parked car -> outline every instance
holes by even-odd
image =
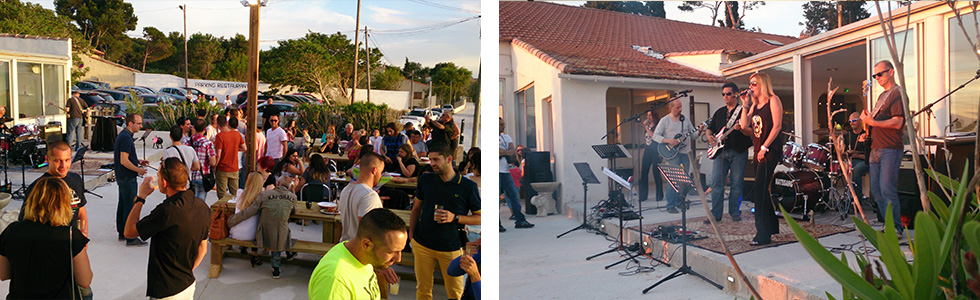
[[[247,98],[247,91],[242,91],[244,92],[239,93],[236,99],[236,104],[240,106],[244,106],[246,102]],[[259,103],[265,103],[270,96],[266,96],[259,92],[257,99]],[[285,101],[285,98],[277,95],[273,95],[272,98],[277,102],[281,101]]]
[[[162,94],[142,94],[138,96],[140,96],[145,104],[150,105],[150,104],[155,105],[161,103],[172,104],[176,103],[176,99],[168,95]]]
[[[297,104],[290,102],[284,102],[274,102],[273,105],[277,106],[281,112],[280,116],[290,119],[296,119],[296,110]],[[264,119],[263,112],[267,103],[262,102],[256,106],[258,118],[260,120]],[[246,108],[246,104],[239,107],[244,111]],[[285,122],[282,122],[281,126],[285,126]]]
[[[106,89],[99,89],[95,91],[102,93],[107,94],[113,98],[113,100],[120,101],[127,101],[130,99],[134,98],[133,94],[127,91],[116,90]]]
[[[418,128],[425,123],[425,119],[432,119],[432,112],[427,109],[413,109],[406,114],[399,117],[397,124],[403,127],[407,122],[411,122]]]
[[[73,89],[84,90],[82,91],[94,90],[103,88],[103,87],[95,83],[84,81],[78,81],[80,82],[76,82],[73,86]]]
[[[136,86],[122,86],[124,87],[120,87],[116,88],[116,90],[136,93],[137,95],[148,94],[157,94],[154,90],[142,87]]]
[[[281,95],[279,96],[285,99],[285,100],[297,103],[318,103],[316,102],[303,96],[297,95]]]
[[[160,89],[160,93],[167,95],[175,99],[184,100],[193,100],[197,99],[197,97],[188,92],[186,89],[180,88],[165,87]]]
[[[312,103],[323,103],[323,100],[317,98],[311,94],[307,93],[293,93],[293,95],[304,97],[312,101]]]
[[[443,111],[449,110],[450,111],[454,111],[454,106],[450,104],[445,104],[441,107]]]
[[[203,96],[205,100],[217,100],[216,96],[208,94],[205,93],[196,88],[185,88],[186,90],[196,97],[200,97]]]
[[[80,91],[80,98],[84,100],[87,106],[91,107],[95,105],[100,103],[104,103],[110,101],[101,96],[100,93],[92,91]]]

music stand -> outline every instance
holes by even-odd
[[[588,163],[582,162],[573,164],[582,180],[583,192],[583,219],[582,224],[555,237],[559,238],[573,231],[581,229],[599,231],[599,230],[589,225],[588,226],[587,198],[588,184],[596,184],[600,183],[591,169]]]
[[[146,152],[145,154],[146,146],[146,139],[149,135],[152,132],[149,129],[145,130],[143,135],[138,139],[141,140],[143,144],[143,158],[146,158]]]
[[[624,223],[623,208],[623,201],[618,199],[616,201],[618,206],[619,220],[619,225],[620,233],[618,239],[619,245],[616,247],[592,256],[586,258],[586,260],[590,260],[593,258],[609,253],[622,250],[628,252],[627,248],[623,242],[624,230],[623,221]],[[610,169],[606,168],[603,168],[603,173],[613,181],[623,186],[628,190],[631,190],[631,184],[622,178]],[[634,258],[632,256],[626,260]],[[606,266],[607,269],[612,266]]]
[[[83,184],[83,193],[86,193],[102,198],[104,197],[100,195],[88,190],[85,184],[84,172],[85,166],[85,158],[84,156],[88,149],[88,146],[81,146],[77,151],[75,156],[72,160],[72,165],[76,162],[81,161],[81,167],[80,165],[81,172],[81,176]]]
[[[681,238],[682,246],[682,265],[677,270],[641,292],[645,294],[650,290],[667,281],[685,274],[693,275],[718,288],[723,289],[721,285],[713,282],[702,275],[692,270],[687,263],[687,247],[689,234],[686,225],[686,212],[689,206],[686,198],[687,190],[695,186],[693,180],[681,166],[666,165],[662,164],[657,167],[667,180],[670,185],[682,198],[680,206],[682,217],[682,233]]]

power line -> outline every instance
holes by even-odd
[[[393,65],[389,59],[388,61],[388,56],[385,54],[380,45],[374,36],[375,35],[368,35],[370,41],[373,41],[373,43],[379,51],[380,53],[381,51],[382,58],[386,61],[388,65]]]
[[[466,22],[479,19],[481,16],[478,15],[462,19],[427,25],[418,27],[402,29],[371,29],[377,34],[392,36],[407,36],[420,34],[442,29]]]
[[[413,2],[434,7],[439,8],[461,12],[471,13],[476,14],[480,14],[480,11],[474,11],[456,7],[446,5],[424,0],[411,0],[409,1]]]

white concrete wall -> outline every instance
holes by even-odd
[[[188,82],[191,87],[196,88],[207,94],[215,95],[219,100],[223,100],[227,94],[234,99],[240,93],[247,90],[247,83],[243,82],[238,82],[211,80],[189,79]],[[164,87],[184,87],[184,78],[167,74],[137,73],[134,76],[135,85],[146,86],[158,90]],[[258,82],[258,91],[268,90],[271,84]]]
[[[104,82],[108,83],[112,88],[135,85],[135,78],[134,74],[138,73],[123,67],[100,60],[87,55],[80,55],[80,59],[88,71],[82,80],[90,80]]]
[[[410,109],[409,96],[410,92],[406,91],[372,90],[370,92],[371,97],[370,102],[377,104],[386,104],[393,109],[406,110]],[[367,101],[367,90],[363,89],[357,89],[355,94],[357,102],[363,102]]]

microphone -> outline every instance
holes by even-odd
[[[742,91],[739,93],[739,96],[746,96],[744,95],[752,96],[752,91],[751,89],[747,89]]]

